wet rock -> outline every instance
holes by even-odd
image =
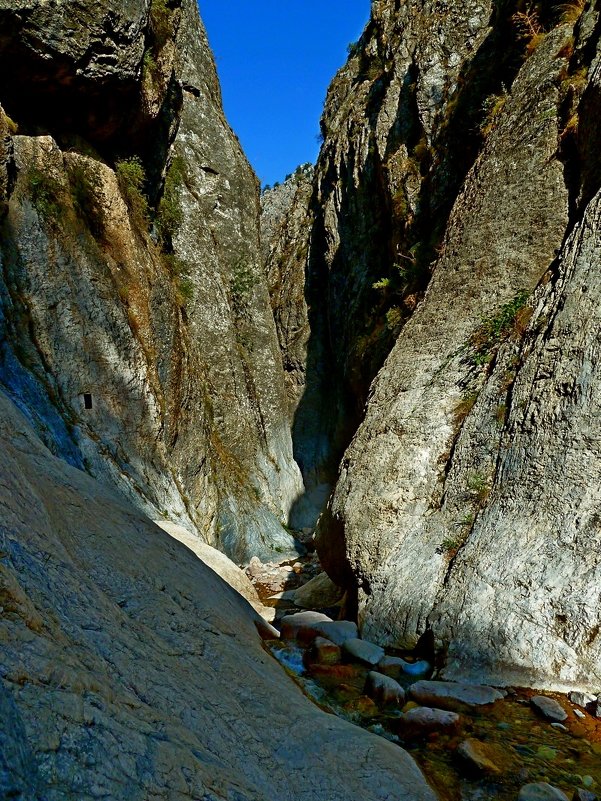
[[[364,695],[347,702],[344,706],[345,710],[352,713],[357,713],[362,716],[367,717],[372,717],[378,714],[379,708],[372,698]]]
[[[503,698],[503,693],[493,688],[482,685],[473,685],[439,681],[422,681],[417,682],[410,687],[410,694],[415,700],[422,704],[444,709],[453,709],[460,705],[475,706],[487,705]]]
[[[357,638],[353,638],[345,641],[343,645],[343,649],[346,655],[354,659],[369,665],[374,666],[378,664],[385,654],[384,650],[381,647],[367,641]]]
[[[430,664],[424,660],[420,660],[413,663],[407,661],[399,657],[384,656],[377,665],[379,671],[394,678],[399,678],[402,674],[414,676],[426,676],[432,669]]]
[[[584,708],[585,708],[590,704],[596,703],[596,696],[590,693],[580,692],[570,692],[568,696],[569,699],[572,703]]]
[[[461,721],[460,715],[455,712],[426,707],[419,707],[410,710],[402,715],[396,723],[400,734],[405,737],[414,736],[425,736],[431,733],[440,731],[449,732],[454,731],[458,729]]]
[[[566,720],[568,716],[566,712],[557,700],[544,696],[535,696],[531,698],[531,704],[534,709],[549,720],[560,722]]]
[[[332,665],[316,664],[310,664],[307,669],[310,675],[327,679],[335,680],[341,682],[350,682],[359,679],[364,673],[365,670],[355,665],[341,664]]]
[[[285,639],[298,639],[301,637],[311,640],[319,635],[314,626],[328,622],[333,622],[328,616],[322,613],[311,611],[304,611],[284,616],[281,621],[281,636]]]
[[[344,590],[336,585],[325,572],[322,572],[295,591],[293,599],[295,605],[307,609],[317,609],[326,608],[337,605],[341,601]]]
[[[459,745],[456,752],[466,767],[473,772],[491,774],[499,774],[501,771],[495,761],[495,757],[498,757],[494,749],[489,745],[473,738],[468,738]]]
[[[581,788],[577,788],[572,797],[572,801],[598,801],[598,796],[593,792],[589,790]]]
[[[520,790],[518,796],[518,801],[568,801],[568,797],[559,789],[547,783],[533,783],[523,786]]]
[[[358,630],[356,624],[350,621],[326,621],[326,622],[314,624],[313,628],[318,634],[338,645],[342,645],[348,640],[356,638],[358,634]]]
[[[374,671],[370,671],[367,676],[365,687],[365,693],[381,705],[388,705],[395,704],[401,706],[405,700],[405,693],[402,687],[393,678]]]
[[[341,658],[341,651],[340,647],[329,640],[319,636],[314,640],[312,645],[306,654],[305,659],[306,664],[313,664],[334,665],[339,663]]]

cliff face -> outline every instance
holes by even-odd
[[[43,3],[0,4],[0,101],[4,106],[2,137],[1,355],[0,380],[53,451],[102,480],[116,485],[141,508],[187,525],[238,561],[294,550],[294,543],[282,526],[303,484],[292,454],[284,379],[266,283],[260,266],[257,181],[222,114],[219,85],[195,2],[107,2],[50,5]]]
[[[360,798],[375,801],[389,793],[401,800],[434,801],[434,796],[412,759],[396,745],[321,710],[309,701],[262,646],[250,607],[184,546],[170,538],[114,491],[49,454],[23,417],[0,391],[0,453],[2,524],[0,531],[0,718],[0,797],[32,801],[90,801],[101,797],[126,801],[205,799],[209,801],[274,801]]]
[[[356,592],[363,635],[389,645],[412,646],[425,634],[436,645],[445,676],[559,688],[598,686],[601,675],[598,556],[595,404],[597,392],[593,355],[598,327],[587,303],[596,303],[593,274],[598,236],[595,196],[599,187],[598,135],[592,121],[599,108],[597,68],[598,12],[589,2],[560,8],[534,3],[397,4],[373,3],[371,22],[330,88],[322,123],[324,141],[313,184],[306,286],[311,331],[305,368],[307,390],[298,408],[295,450],[308,449],[302,419],[321,407],[320,432],[331,457],[354,436],[342,459],[334,492],[318,526],[318,549],[329,574]],[[315,459],[301,466],[308,472],[327,463],[315,448]]]

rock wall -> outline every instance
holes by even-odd
[[[245,601],[181,544],[155,526],[117,492],[50,454],[12,403],[0,392],[0,460],[2,521],[0,531],[0,797],[39,801],[89,801],[103,797],[125,801],[205,799],[209,801],[298,801],[396,798],[429,801],[436,799],[412,759],[396,745],[320,710],[303,695],[261,643],[255,624],[257,617]]]
[[[508,82],[483,103],[473,161],[455,195],[443,165],[464,155],[455,150],[438,153],[435,135],[426,186],[453,202],[425,291],[400,326],[395,345],[370,389],[366,414],[342,460],[337,486],[318,529],[320,555],[331,575],[357,589],[359,618],[365,635],[388,645],[413,645],[425,635],[436,643],[444,675],[559,689],[596,687],[601,677],[601,648],[598,594],[598,534],[593,523],[599,503],[594,452],[596,387],[591,349],[599,331],[587,307],[595,292],[589,272],[596,264],[598,165],[597,136],[590,121],[598,107],[597,70],[598,12],[587,2],[562,16],[507,4],[510,16],[466,9],[466,20],[450,29],[439,16],[436,29],[447,44],[447,62],[422,53],[426,66],[416,101],[425,130],[437,130],[436,114],[445,114],[443,87],[455,84],[468,93],[479,58],[503,41],[509,21],[515,27],[511,47],[522,47],[513,78],[500,57],[490,65]],[[410,25],[402,30],[403,48],[413,51]],[[374,20],[385,7],[393,18],[392,4],[375,4]],[[389,117],[402,126],[406,117],[401,108]],[[526,32],[520,12],[537,25]],[[356,142],[371,128],[357,124]],[[464,117],[468,149],[470,145],[469,117]],[[357,57],[370,58],[361,41]],[[462,113],[461,98],[451,115]],[[396,15],[414,13],[405,5]]]
[[[294,541],[282,526],[303,486],[293,457],[284,377],[266,283],[259,260],[258,183],[223,115],[215,68],[194,0],[117,3],[107,1],[93,4],[0,4],[0,101],[4,106],[2,137],[1,331],[0,380],[55,453],[123,491],[139,508],[182,524],[238,561],[294,552]]]

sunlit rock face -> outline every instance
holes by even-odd
[[[396,745],[325,712],[308,700],[261,644],[252,608],[188,549],[153,524],[117,492],[50,454],[12,403],[0,391],[0,504],[2,508],[0,550],[0,797],[28,801],[181,799],[265,801],[378,800],[389,794],[404,801],[436,801],[412,758]]]
[[[305,391],[295,412],[295,448],[307,483],[331,479],[328,466],[353,437],[340,462],[335,490],[318,526],[319,553],[332,577],[355,591],[363,634],[388,646],[412,646],[423,636],[436,645],[444,675],[491,682],[595,689],[601,678],[599,591],[598,479],[595,456],[597,387],[594,352],[598,328],[588,303],[595,304],[598,224],[595,202],[600,182],[597,129],[592,121],[599,110],[597,63],[598,12],[588,4],[566,11],[477,2],[461,3],[372,3],[372,20],[331,86],[322,121],[323,144],[309,200],[305,289],[309,329],[303,372]],[[292,205],[289,243],[300,241]]]
[[[223,115],[214,64],[195,2],[107,2],[86,4],[0,3],[0,62],[2,69],[0,101],[3,105],[1,277],[1,381],[55,453],[118,488],[140,508],[183,524],[238,561],[294,553],[294,541],[282,526],[302,489],[302,478],[293,458],[284,377],[266,283],[259,260],[258,183]],[[131,180],[137,166],[143,168],[141,188],[148,200],[148,211]]]

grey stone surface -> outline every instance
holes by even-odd
[[[379,646],[362,639],[356,638],[350,638],[343,643],[343,650],[345,654],[353,659],[364,663],[373,666],[377,665],[384,656],[384,650]]]
[[[294,592],[294,604],[299,607],[310,609],[324,608],[334,606],[340,602],[343,594],[343,590],[332,582],[327,573],[322,572],[307,582]]]
[[[600,683],[601,657],[599,630],[599,536],[595,524],[597,459],[590,443],[597,440],[596,320],[598,215],[595,117],[598,113],[598,65],[594,64],[576,92],[573,109],[580,107],[583,189],[566,181],[564,154],[557,150],[557,132],[563,125],[561,81],[572,26],[559,25],[544,37],[519,69],[453,205],[425,293],[407,319],[388,358],[370,388],[366,414],[342,460],[336,490],[318,525],[317,544],[326,570],[338,581],[358,588],[361,635],[385,645],[412,648],[427,631],[447,657],[443,678],[570,690],[593,690]],[[478,336],[505,312],[514,320],[507,333],[478,351]],[[594,53],[595,32],[587,50],[589,60]]]
[[[248,801],[381,799],[387,795],[408,801],[436,801],[412,758],[396,746],[315,707],[263,648],[254,623],[262,621],[243,599],[185,547],[158,528],[115,491],[51,455],[13,405],[0,392],[0,504],[2,508],[0,576],[0,712],[0,787],[16,787],[26,801],[109,798],[124,801],[134,798],[206,799],[243,798]]]
[[[567,719],[568,715],[559,702],[555,699],[544,696],[535,696],[531,698],[531,706],[542,715],[549,720],[561,722]]]
[[[17,179],[10,193],[1,250],[2,346],[0,380],[55,452],[119,489],[143,510],[185,526],[238,562],[296,554],[294,538],[282,527],[304,486],[293,456],[284,377],[265,276],[260,265],[257,180],[223,114],[215,67],[195,1],[184,0],[167,11],[171,33],[158,51],[151,46],[154,36],[148,2],[104,2],[0,4],[0,58],[21,58],[22,71],[12,70],[14,85],[22,98],[19,81],[52,99],[50,67],[46,81],[29,71],[26,55],[61,72],[62,101],[56,96],[53,121],[46,120],[44,102],[18,105],[6,85],[0,85],[0,99],[7,95],[10,111],[25,130],[41,127],[52,136],[12,136],[10,166]],[[145,164],[151,218],[161,197],[164,177],[174,162],[185,174],[174,188],[180,221],[172,236],[173,251],[167,260],[155,243],[156,236],[129,209],[112,166],[124,150],[123,136],[127,137],[127,155],[137,155]],[[61,102],[81,109],[85,118],[60,116]],[[104,94],[115,107],[101,132]],[[83,393],[92,394],[93,410],[83,410]],[[87,100],[95,107],[95,119],[84,114]],[[148,74],[148,54],[156,64]]]
[[[568,697],[571,702],[581,707],[585,707],[596,702],[596,697],[594,694],[574,691],[569,693]]]
[[[364,693],[381,705],[397,705],[402,706],[405,700],[405,690],[392,678],[376,671],[370,671],[367,675]]]
[[[414,708],[403,714],[399,720],[399,726],[402,732],[419,736],[425,736],[433,732],[444,731],[452,731],[457,729],[461,720],[460,715],[455,712],[421,706],[423,707]]]
[[[478,706],[490,704],[503,698],[503,693],[491,687],[479,685],[464,684],[451,682],[421,680],[412,684],[409,691],[412,698],[421,704],[441,708],[453,708],[454,704],[458,703],[470,706]]]
[[[526,785],[521,788],[518,794],[518,801],[568,801],[568,798],[564,792],[557,788],[547,783],[532,783]]]

